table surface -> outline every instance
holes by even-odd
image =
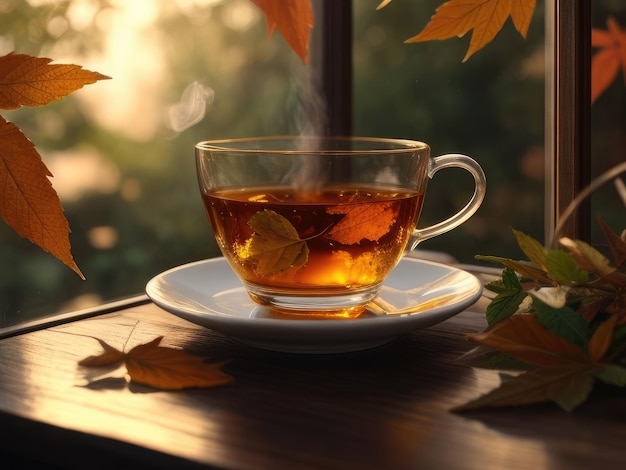
[[[294,469],[542,469],[626,468],[626,402],[622,392],[606,387],[595,390],[590,400],[571,414],[548,404],[458,414],[449,410],[498,386],[500,376],[496,372],[470,368],[458,358],[472,347],[463,335],[485,328],[483,298],[475,306],[435,326],[413,332],[379,348],[365,351],[330,355],[302,355],[278,353],[251,348],[211,330],[191,324],[146,301],[112,309],[109,313],[62,322],[0,339],[0,458],[60,468],[109,468],[113,465],[128,467],[139,464],[153,468]],[[235,378],[233,383],[216,388],[166,392],[126,383],[122,371],[113,371],[96,380],[77,365],[79,360],[102,351],[94,336],[118,348],[147,342],[164,335],[162,345],[190,350],[212,360],[231,360],[224,369]]]

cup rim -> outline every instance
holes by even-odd
[[[243,154],[303,155],[308,154],[357,155],[386,153],[384,154],[406,153],[407,151],[426,150],[430,148],[426,143],[416,140],[396,138],[349,136],[299,135],[279,135],[277,136],[268,136],[222,139],[200,141],[195,146],[197,150],[216,152],[237,152]],[[300,145],[310,143],[317,143],[321,141],[328,143],[338,143],[353,142],[364,145],[371,145],[371,147],[355,148],[348,149],[337,147],[320,148],[320,146],[304,145],[300,148],[295,146],[284,148],[273,147],[257,148],[250,146],[256,144],[266,144],[272,141],[286,143],[294,142]]]

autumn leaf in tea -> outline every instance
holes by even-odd
[[[392,201],[383,203],[379,203],[339,206],[327,208],[327,213],[332,214],[344,214],[344,217],[331,228],[327,235],[331,238],[345,245],[357,244],[363,240],[377,241],[382,237],[389,232],[390,228],[395,222],[397,216],[398,208]]]
[[[292,267],[302,267],[308,259],[309,250],[305,241],[300,239],[298,233],[288,219],[271,210],[263,210],[254,214],[247,224],[253,229],[254,233],[245,248],[246,256],[258,258],[256,272],[260,275],[264,276],[278,273]]]

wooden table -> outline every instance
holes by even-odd
[[[108,313],[77,319],[64,318],[45,327],[0,339],[0,449],[3,468],[24,468],[16,463],[40,464],[40,468],[170,468],[279,469],[543,469],[626,469],[626,400],[621,392],[608,388],[598,389],[588,403],[569,415],[551,404],[458,414],[449,410],[497,386],[499,378],[495,372],[472,369],[459,362],[460,355],[471,348],[463,334],[484,329],[484,301],[437,326],[414,332],[380,348],[362,352],[324,356],[283,354],[255,349],[170,315],[146,300],[139,299],[128,306],[116,306]],[[79,360],[102,350],[93,335],[118,348],[144,343],[163,335],[163,345],[184,348],[214,360],[231,359],[225,370],[236,378],[232,385],[167,393],[125,383],[122,371],[112,372],[98,380],[76,364]]]

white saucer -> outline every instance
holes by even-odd
[[[254,303],[247,294],[242,284],[231,270],[224,258],[215,258],[183,265],[161,273],[148,282],[145,291],[155,304],[172,313],[191,322],[214,330],[252,346],[270,350],[295,353],[334,353],[354,351],[376,347],[414,330],[428,327],[447,319],[472,305],[482,295],[482,285],[476,277],[460,269],[432,262],[404,257],[388,278],[381,293],[369,310],[372,314],[357,319],[343,320],[298,320],[267,318],[268,310]]]

